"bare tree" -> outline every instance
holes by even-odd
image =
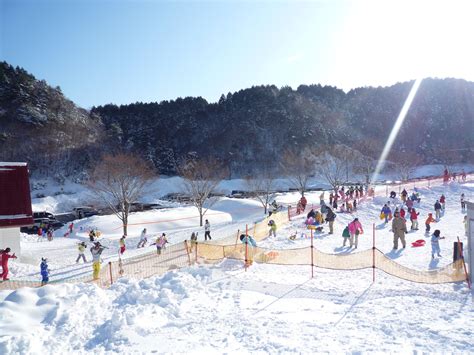
[[[181,164],[176,167],[178,174],[184,178],[183,185],[184,192],[189,195],[193,205],[198,209],[200,220],[200,226],[203,226],[203,217],[210,207],[211,207],[217,202],[218,197],[212,195],[218,185],[222,180],[228,174],[222,163],[214,159],[209,159],[201,160],[194,158],[190,158],[181,162]]]
[[[91,190],[123,223],[123,234],[127,235],[128,218],[131,204],[138,201],[144,192],[146,187],[155,175],[152,170],[146,162],[138,156],[121,153],[114,155],[105,155],[92,171],[88,185]]]
[[[253,198],[261,203],[265,214],[268,212],[269,205],[275,196],[275,180],[274,175],[267,172],[265,172],[255,177],[246,177],[245,181],[248,191],[252,194]]]
[[[355,158],[354,172],[358,174],[362,174],[365,178],[365,182],[368,187],[371,183],[371,178],[376,169],[377,163],[377,159],[373,158],[380,154],[380,148],[375,140],[367,138],[357,144],[357,152]]]
[[[406,181],[410,179],[418,165],[420,165],[422,161],[421,157],[414,153],[397,152],[397,153],[391,154],[395,161],[395,166],[399,177],[402,181]]]
[[[315,170],[315,158],[313,154],[310,150],[306,149],[306,150],[299,152],[292,150],[288,150],[283,154],[282,161],[281,165],[283,169],[288,177],[292,185],[296,187],[302,196],[304,196],[310,177],[314,174]]]
[[[353,150],[343,145],[336,145],[319,154],[316,159],[316,171],[317,175],[326,180],[336,192],[342,184],[348,181],[349,173],[352,173],[352,168]],[[350,172],[347,170],[350,168]]]

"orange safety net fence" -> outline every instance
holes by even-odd
[[[461,259],[440,269],[425,271],[412,269],[395,262],[378,249],[345,254],[330,254],[324,253],[314,248],[308,247],[296,249],[272,249],[248,246],[247,255],[245,244],[226,246],[222,246],[200,243],[197,248],[197,257],[200,262],[215,262],[227,258],[251,262],[285,265],[305,265],[336,270],[354,270],[365,269],[374,267],[396,277],[406,280],[419,283],[446,283],[464,281],[466,277]],[[313,251],[313,263],[311,259],[311,251]]]

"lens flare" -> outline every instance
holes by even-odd
[[[374,172],[371,179],[371,183],[377,181],[378,176],[380,172],[383,168],[385,164],[385,160],[387,157],[390,151],[402,125],[405,119],[409,109],[412,103],[422,81],[421,77],[420,79],[416,79],[404,104],[393,127],[388,139],[381,154],[379,158]]]

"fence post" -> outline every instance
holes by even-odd
[[[314,249],[313,242],[313,229],[311,229],[311,278],[315,277],[314,276],[314,270],[313,253],[313,247]]]
[[[469,276],[467,272],[466,265],[464,259],[463,252],[461,248],[461,244],[460,239],[461,238],[457,237],[458,243],[458,252],[460,257],[462,261],[463,266],[466,277],[466,280],[468,284],[469,289],[471,289],[471,285]],[[472,275],[472,270],[471,273]]]
[[[109,266],[110,282],[112,286],[113,283],[112,268],[112,264],[109,260]]]
[[[291,210],[290,204],[288,207],[288,220],[291,221],[290,208]]]
[[[237,245],[239,236],[240,235],[240,231],[238,228],[236,239],[235,245],[234,246],[234,250],[235,250]]]
[[[195,247],[195,261],[197,264],[198,260],[198,243],[196,240]]]
[[[191,262],[190,255],[188,247],[187,240],[185,240],[184,243],[188,258],[188,264],[191,265]]]
[[[373,246],[372,250],[373,262],[372,269],[373,267],[373,284],[375,281],[375,223],[373,223]]]
[[[248,226],[246,223],[246,228],[245,251],[245,261],[244,268],[245,266],[245,271],[247,271],[248,263]]]

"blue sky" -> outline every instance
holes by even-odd
[[[469,1],[344,1],[332,0],[310,1],[180,1],[0,0],[0,58],[14,65],[21,66],[40,79],[44,79],[52,86],[59,85],[66,96],[84,108],[108,103],[125,104],[138,101],[149,102],[188,96],[200,96],[215,102],[222,94],[261,84],[289,85],[295,88],[300,84],[318,83],[338,86],[345,90],[355,87],[386,85],[426,76],[439,77],[455,77],[474,80],[472,38],[474,22],[470,18],[474,9]]]

